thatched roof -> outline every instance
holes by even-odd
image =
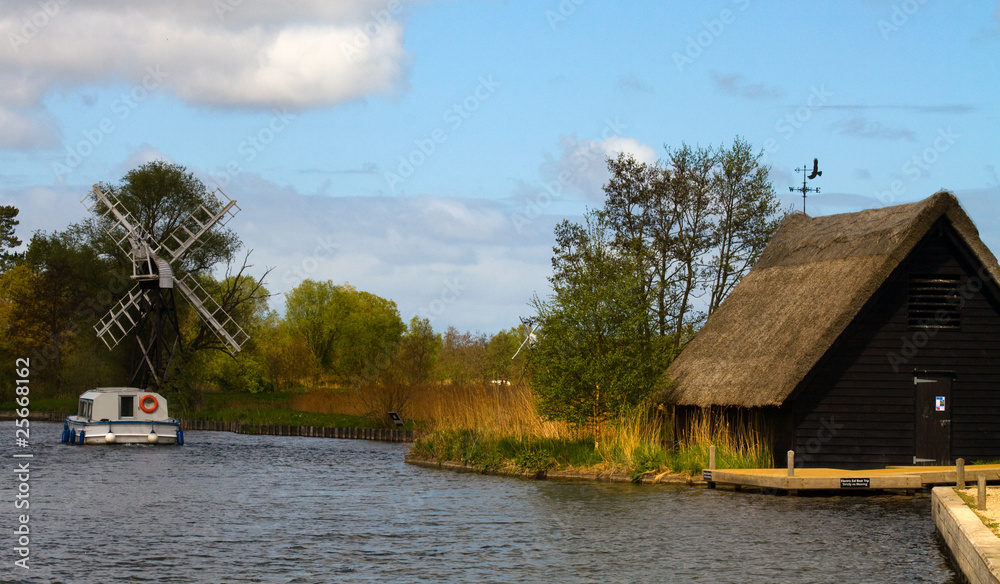
[[[785,218],[757,263],[710,318],[667,371],[677,385],[668,398],[679,405],[730,405],[751,407],[781,404],[826,352],[892,272],[941,217],[947,217],[954,229],[991,273],[994,281],[1000,281],[1000,269],[994,256],[981,241],[977,230],[952,193],[940,192],[920,202],[872,210],[813,218],[798,213]]]

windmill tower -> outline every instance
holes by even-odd
[[[179,345],[180,333],[174,295],[179,292],[231,354],[237,353],[249,337],[236,322],[222,309],[190,274],[177,278],[173,269],[187,252],[198,247],[202,238],[215,226],[223,226],[239,212],[239,207],[221,191],[186,216],[173,231],[157,243],[141,226],[115,195],[97,184],[83,201],[89,210],[104,219],[107,233],[132,260],[132,278],[136,283],[95,326],[97,334],[110,350],[131,335],[135,340],[130,386],[144,388],[151,382],[160,383],[169,364]],[[104,207],[98,213],[98,203]]]

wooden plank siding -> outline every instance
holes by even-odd
[[[789,420],[777,423],[775,451],[781,453],[790,448],[796,451],[796,461],[807,467],[869,468],[879,466],[913,464],[915,437],[915,372],[951,372],[951,456],[969,461],[1000,457],[1000,310],[994,282],[981,286],[977,274],[982,266],[972,264],[970,251],[961,243],[948,223],[938,222],[865,305],[858,316],[779,409]],[[961,309],[961,330],[910,329],[907,317],[910,276],[915,275],[960,275],[963,287],[971,282],[970,296]]]

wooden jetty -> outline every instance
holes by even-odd
[[[883,469],[849,470],[822,468],[807,468],[795,469],[793,475],[789,475],[786,469],[726,469],[704,470],[703,478],[712,486],[727,485],[739,489],[745,486],[787,492],[794,494],[799,491],[816,490],[903,490],[910,491],[942,484],[957,484],[959,480],[956,466],[915,466],[911,467],[888,467]],[[989,481],[1000,481],[1000,465],[970,465],[965,467],[965,480],[975,482],[981,473]]]
[[[920,489],[946,484],[963,486],[967,482],[976,482],[981,475],[988,481],[1000,481],[1000,464],[976,465],[965,465],[961,458],[955,466],[889,466],[881,469],[853,470],[826,468],[795,468],[792,454],[787,468],[751,469],[718,469],[708,468],[703,471],[703,479],[712,487],[719,485],[728,485],[738,490],[744,487],[755,487],[768,492],[786,492],[795,495],[800,491],[841,490],[849,491],[880,490],[903,490],[909,493]]]

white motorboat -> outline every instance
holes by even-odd
[[[168,416],[166,399],[158,393],[134,388],[98,388],[86,391],[80,396],[77,414],[66,417],[62,438],[62,443],[79,444],[104,444],[127,443],[156,444],[184,444],[184,438],[179,421]]]

